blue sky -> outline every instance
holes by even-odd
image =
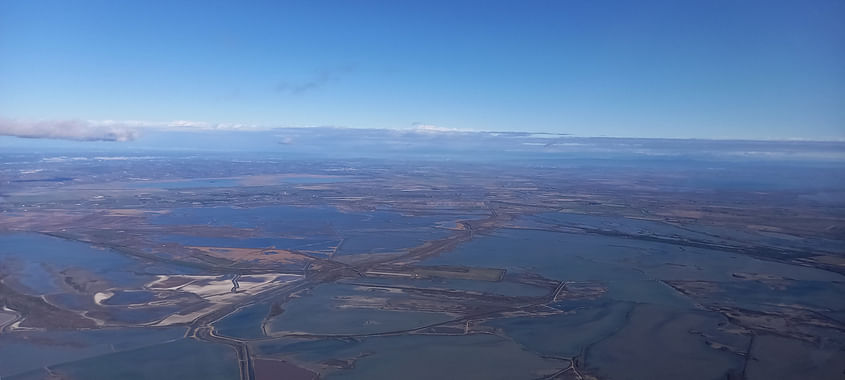
[[[496,1],[336,1],[271,2],[151,1],[0,1],[0,117],[17,121],[58,120],[104,120],[167,123],[178,120],[207,125],[308,126],[342,126],[360,128],[411,128],[419,124],[458,129],[505,131],[541,131],[596,136],[785,139],[845,139],[845,2],[839,1]]]

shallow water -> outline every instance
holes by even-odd
[[[356,285],[324,284],[318,286],[308,293],[300,297],[292,299],[283,306],[284,312],[268,321],[268,332],[305,332],[315,334],[368,334],[417,328],[454,319],[452,315],[434,312],[383,310],[381,302],[371,303],[382,297],[391,298],[391,294],[382,294],[360,290]],[[354,299],[365,299],[366,308]],[[347,299],[352,299],[347,303]]]
[[[11,375],[39,369],[43,367],[105,354],[118,350],[127,350],[181,338],[185,331],[185,327],[172,327],[168,328],[114,328],[98,330],[76,331],[22,332],[0,334],[0,356],[3,364],[0,368],[0,375],[4,378]]]
[[[36,295],[64,292],[66,290],[57,283],[58,279],[64,277],[60,272],[69,269],[75,269],[119,287],[137,287],[155,277],[149,276],[139,276],[135,272],[143,269],[144,263],[111,250],[96,248],[87,244],[34,233],[15,233],[11,234],[0,234],[0,263],[8,263],[17,270],[10,276],[25,288],[25,292]]]
[[[236,352],[227,346],[202,342],[191,339],[180,339],[175,341],[95,357],[53,366],[49,369],[57,374],[77,379],[103,380],[122,379],[130,380],[155,379],[215,379],[224,380],[237,379],[239,375]],[[45,372],[38,370],[31,373],[13,377],[11,379],[38,379],[43,377]]]
[[[550,293],[551,289],[519,283],[512,281],[516,281],[507,275],[502,281],[487,281],[460,279],[434,278],[419,278],[415,279],[395,278],[386,278],[370,277],[365,279],[351,280],[346,282],[359,284],[400,286],[424,289],[435,289],[464,290],[474,292],[508,296],[535,297],[540,297]]]
[[[511,270],[536,272],[553,279],[579,281],[595,280],[612,282],[655,279],[660,280],[686,280],[731,281],[734,273],[762,273],[800,280],[823,281],[843,281],[845,277],[839,274],[818,269],[762,260],[743,255],[698,248],[680,247],[672,244],[604,236],[517,229],[505,229],[488,236],[480,237],[453,250],[422,262],[426,265],[480,265],[507,268]]]
[[[175,242],[185,245],[196,245],[232,247],[253,247],[264,248],[272,246],[279,249],[314,251],[330,254],[336,250],[337,255],[396,252],[423,244],[425,241],[445,237],[450,233],[441,225],[454,225],[460,217],[454,215],[432,216],[410,216],[390,211],[381,210],[368,212],[343,212],[331,207],[268,206],[252,208],[210,207],[173,209],[168,213],[155,216],[150,219],[153,224],[174,225],[198,225],[225,226],[255,230],[258,236],[240,239],[181,235],[170,234],[158,237],[160,241]]]
[[[317,362],[333,359],[356,359],[354,369],[339,369],[325,375],[326,379],[388,379],[392,378],[415,379],[520,379],[540,378],[567,366],[568,362],[541,358],[521,348],[510,340],[490,335],[448,336],[433,336],[414,335],[408,336],[366,338],[356,342],[350,341],[326,340],[296,343],[261,343],[257,349],[264,354],[290,356],[303,360]]]
[[[633,304],[624,302],[604,301],[591,301],[577,304],[578,308],[571,308],[576,305],[572,303],[562,303],[558,306],[568,313],[541,317],[521,317],[500,319],[486,322],[485,324],[501,329],[518,343],[531,350],[545,355],[553,355],[567,357],[575,357],[579,355],[589,346],[611,335],[623,327],[626,323],[626,315],[632,309]]]
[[[652,305],[636,305],[632,311],[626,325],[612,336],[590,347],[586,354],[586,365],[596,371],[600,377],[640,379],[710,379],[725,378],[729,372],[736,374],[741,372],[744,360],[741,356],[733,353],[708,347],[704,337],[694,334],[694,331],[714,332],[723,320],[719,314],[693,311],[680,311]]]
[[[244,307],[227,316],[214,324],[215,331],[220,335],[239,338],[250,339],[259,338],[265,336],[261,326],[262,322],[268,315],[272,302],[260,303]]]

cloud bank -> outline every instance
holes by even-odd
[[[438,125],[416,122],[412,124],[413,131],[419,133],[470,133],[477,132],[469,129],[464,129],[443,127]]]
[[[133,141],[141,135],[141,131],[146,130],[173,131],[251,131],[269,129],[254,124],[232,123],[212,123],[200,121],[184,120],[178,120],[161,122],[137,120],[46,120],[36,121],[12,119],[0,117],[0,136],[13,136],[22,138],[45,139],[58,139],[80,141],[109,141],[122,142]]]
[[[117,122],[103,123],[97,123],[89,121],[75,120],[31,121],[23,121],[8,119],[0,119],[0,135],[13,136],[24,138],[39,138],[60,139],[82,141],[115,141],[120,142],[131,141],[137,138],[139,134],[138,129]]]

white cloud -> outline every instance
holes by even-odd
[[[126,120],[88,120],[93,125],[123,125],[141,128],[147,128],[167,130],[250,130],[269,129],[254,124],[234,123],[212,123],[204,121],[188,120],[158,121]]]
[[[186,120],[165,121],[163,122],[136,120],[43,120],[35,121],[0,118],[0,135],[13,136],[24,138],[38,138],[59,139],[83,141],[115,141],[120,142],[131,141],[137,138],[143,129],[186,131],[207,130],[231,130],[246,131],[271,129],[259,125],[239,123],[211,123],[202,121]]]
[[[459,132],[457,133],[474,132],[473,130],[465,129],[449,128],[431,124],[419,123],[413,123],[412,126],[414,131],[424,133],[452,133]]]
[[[23,121],[8,119],[0,119],[0,135],[14,136],[25,138],[43,138],[85,141],[131,141],[138,137],[139,133],[137,129],[129,125],[118,123],[95,124],[88,121],[74,120],[42,121]]]

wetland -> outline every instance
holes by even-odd
[[[712,169],[650,162],[632,169],[623,163],[537,162],[510,165],[449,162],[303,162],[280,159],[189,161],[53,160],[22,155],[0,169],[4,185],[0,209],[0,377],[6,379],[139,379],[150,378],[289,379],[458,378],[511,379],[769,379],[784,373],[789,378],[841,379],[845,371],[845,208],[820,194],[816,184],[783,183],[775,170],[754,170],[722,162],[717,176]],[[841,194],[845,183],[831,180],[824,184],[823,194]],[[829,172],[830,165],[796,167],[781,163],[788,170]],[[742,187],[723,178],[740,174],[752,176]],[[110,174],[93,179],[105,166]]]

